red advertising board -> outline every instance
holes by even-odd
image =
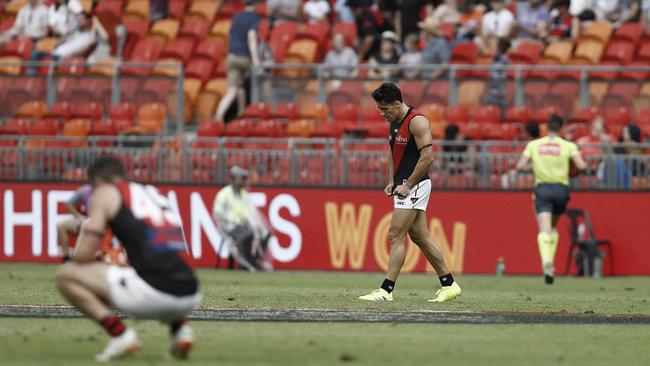
[[[270,245],[276,268],[291,269],[382,271],[386,268],[388,257],[387,233],[393,202],[380,191],[325,189],[253,188],[250,197],[268,217],[275,233]],[[505,258],[507,273],[541,273],[536,243],[536,226],[533,218],[530,192],[437,191],[432,193],[428,211],[429,226],[432,236],[442,245],[452,271],[467,273],[494,273],[497,257]],[[0,262],[57,262],[56,223],[66,218],[62,204],[77,186],[68,184],[0,183],[0,233],[1,237]],[[650,193],[583,192],[573,194],[570,206],[589,210],[597,236],[612,240],[616,274],[627,275],[650,275],[650,227],[649,223]],[[212,202],[220,187],[191,186],[160,186],[161,190],[180,213],[192,257],[198,266],[214,266],[219,248],[222,258],[227,250],[221,247],[221,237],[211,217]],[[409,244],[404,271],[426,271],[425,258],[413,244]],[[557,264],[558,269],[563,270],[568,250],[568,219],[562,219],[559,228],[561,236]],[[611,269],[606,265],[605,274]]]

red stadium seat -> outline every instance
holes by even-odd
[[[426,84],[422,81],[418,80],[409,80],[407,81],[402,81],[399,86],[402,93],[403,100],[408,104],[419,105],[425,93]]]
[[[198,41],[204,39],[208,32],[210,28],[210,23],[206,20],[198,18],[193,19],[185,22],[179,32],[178,36],[191,37]]]
[[[124,21],[124,25],[127,31],[128,36],[135,38],[136,41],[144,37],[148,31],[151,23],[147,20],[137,20],[133,19],[133,20]]]
[[[605,121],[608,126],[619,126],[627,124],[632,122],[633,116],[632,111],[627,107],[623,106],[615,108],[606,109],[605,114]]]
[[[455,124],[468,124],[470,118],[469,109],[465,106],[459,105],[457,106],[453,106],[447,107],[446,112],[446,118],[447,122]]]
[[[3,134],[8,135],[28,135],[33,121],[29,118],[14,118],[7,121],[2,130]]]
[[[71,118],[73,113],[72,106],[69,102],[64,101],[62,102],[58,102],[54,103],[44,115],[43,117],[45,118],[58,120],[61,124],[65,121]]]
[[[264,120],[256,124],[251,132],[252,136],[260,137],[264,137],[275,138],[283,137],[285,133],[284,128],[284,124],[280,121],[270,119],[272,120]]]
[[[95,121],[92,126],[91,130],[89,134],[95,136],[113,136],[117,134],[117,131],[111,120],[101,120],[99,121]]]
[[[168,8],[169,14],[172,18],[177,19],[182,19],[189,4],[189,0],[169,0],[168,4]]]
[[[633,22],[627,22],[620,25],[618,29],[614,33],[609,41],[626,41],[632,44],[636,44],[640,39],[642,35],[643,31],[641,24]]]
[[[291,21],[285,21],[278,24],[272,29],[269,42],[269,46],[276,62],[280,62],[283,60],[285,52],[287,51],[292,42],[293,42],[298,31],[298,23]]]
[[[516,107],[511,107],[506,111],[505,116],[505,123],[521,123],[525,124],[529,123],[532,119],[532,113],[530,109],[526,106],[514,106]]]
[[[349,124],[357,124],[359,120],[359,109],[353,104],[349,103],[344,105],[338,105],[332,109],[332,118],[336,124],[342,125]]]
[[[121,102],[116,105],[112,106],[110,112],[110,118],[113,120],[123,120],[134,121],[137,114],[136,106],[132,103],[128,102]]]
[[[53,136],[57,135],[58,131],[58,121],[51,119],[36,119],[31,125],[29,129],[29,135],[44,136]]]
[[[75,103],[75,106],[72,118],[79,118],[95,120],[101,120],[104,111],[102,105],[95,102],[89,103]]]
[[[116,18],[121,19],[123,14],[124,0],[104,0],[97,2],[97,5],[94,11],[96,15],[104,12],[109,13],[116,17]]]
[[[269,119],[270,115],[270,108],[268,104],[262,103],[254,103],[256,104],[251,104],[247,106],[240,117],[244,119],[259,119],[264,120]]]
[[[649,73],[646,71],[633,71],[625,69],[618,74],[620,79],[624,79],[640,81],[645,81],[648,77]],[[647,69],[650,65],[650,59],[645,60],[636,60],[629,63],[625,66],[632,67],[642,67]]]
[[[227,52],[226,46],[223,40],[219,39],[206,39],[198,43],[196,48],[192,57],[195,58],[202,58],[214,61],[218,61],[224,58]]]
[[[192,53],[196,44],[194,38],[184,37],[178,37],[167,44],[164,49],[160,55],[160,59],[175,59],[181,61],[185,66],[192,57]]]
[[[207,59],[195,59],[190,61],[186,69],[185,73],[187,77],[192,77],[200,79],[202,83],[206,83],[210,78],[214,69],[214,65],[212,61]]]
[[[571,118],[571,122],[578,123],[588,123],[594,120],[598,116],[603,115],[603,111],[602,108],[595,106],[585,108],[581,109]]]
[[[275,107],[270,116],[273,119],[290,120],[299,119],[299,111],[298,106],[294,103],[283,103]]]
[[[322,21],[323,22],[312,23],[308,23],[304,25],[299,29],[296,39],[311,39],[317,42],[322,54],[322,50],[329,36],[329,30],[330,26],[328,22]]]
[[[536,64],[540,58],[542,49],[542,44],[538,42],[521,42],[514,51],[509,54],[510,61],[514,64]]]
[[[611,41],[608,45],[602,58],[602,61],[614,61],[620,64],[626,64],[631,61],[634,55],[634,46],[632,43],[623,41]]]
[[[213,121],[208,121],[202,122],[198,125],[197,132],[197,137],[218,137],[223,136],[225,129],[224,123],[220,121],[216,121],[212,120]]]
[[[550,90],[551,84],[550,82],[542,81],[527,81],[524,85],[524,97],[525,105],[533,110],[539,107]]]
[[[149,38],[144,38],[137,42],[129,61],[134,62],[150,63],[158,60],[162,48],[159,42]],[[141,67],[125,67],[121,70],[126,74],[145,76],[150,74],[152,70],[151,68]]]
[[[462,65],[465,64],[476,64],[478,57],[478,46],[473,42],[465,42],[457,44],[452,50],[451,53],[451,57],[449,63],[452,64]],[[467,77],[473,74],[471,71],[460,71],[456,73],[458,77]]]
[[[361,124],[378,123],[385,123],[385,120],[375,105],[368,105],[362,109],[361,114]]]
[[[535,113],[533,118],[536,122],[541,123],[547,123],[551,116],[556,115],[563,117],[563,112],[559,107],[555,106],[545,106],[538,109]]]
[[[30,101],[24,103],[19,107],[17,113],[16,111],[15,117],[34,118],[41,118],[45,113],[47,106],[45,102],[39,101]]]
[[[30,59],[32,52],[33,45],[33,41],[30,39],[22,37],[17,37],[6,44],[2,50],[1,54],[4,56],[19,56],[22,60],[27,61]]]
[[[226,124],[224,132],[225,137],[226,136],[241,137],[245,137],[249,136],[254,126],[254,122],[248,119],[237,119]]]
[[[238,12],[244,9],[244,5],[243,2],[226,2],[220,7],[218,11],[217,16],[221,18],[231,18]],[[263,16],[266,16],[266,13],[264,11]]]
[[[499,107],[492,105],[485,105],[479,107],[475,115],[474,119],[476,123],[482,124],[486,123],[487,124],[495,124],[500,122],[500,116],[501,112]]]
[[[435,103],[443,105],[447,105],[449,97],[449,83],[445,81],[437,81],[435,80],[430,82],[423,100],[429,103]]]

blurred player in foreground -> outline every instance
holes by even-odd
[[[389,182],[384,191],[386,195],[394,197],[394,209],[388,235],[391,247],[389,258],[387,275],[380,288],[358,299],[370,301],[393,301],[392,292],[406,257],[406,246],[405,239],[407,232],[411,239],[422,251],[438,275],[442,287],[435,294],[431,302],[441,302],[453,299],[461,294],[461,289],[447,268],[443,253],[438,245],[430,236],[427,225],[426,210],[431,190],[431,181],[428,176],[428,172],[433,162],[431,127],[427,119],[413,108],[403,103],[400,89],[393,83],[384,83],[371,94],[374,99],[381,114],[390,124],[389,144],[392,151],[392,162],[389,166],[390,172]]]
[[[88,202],[92,192],[91,185],[87,184],[82,186],[74,192],[73,196],[65,203],[65,208],[73,217],[57,224],[57,236],[63,258],[67,259],[70,257],[71,253],[69,241],[69,235],[77,235],[83,221],[87,218],[88,210]]]
[[[551,285],[554,281],[554,260],[559,240],[559,236],[556,226],[561,215],[565,212],[570,198],[569,186],[570,160],[574,163],[577,169],[581,171],[586,170],[586,164],[579,152],[577,145],[561,138],[559,134],[564,122],[559,116],[553,115],[548,122],[548,135],[534,140],[528,143],[516,166],[519,171],[527,170],[531,161],[533,173],[535,177],[534,204],[539,231],[537,241],[542,262],[542,266],[546,283]]]
[[[172,337],[170,353],[173,357],[186,358],[193,343],[193,332],[184,318],[200,303],[202,297],[193,271],[185,260],[186,246],[179,216],[170,210],[166,197],[162,196],[154,187],[126,181],[126,170],[120,161],[112,157],[99,157],[88,170],[88,175],[93,188],[89,216],[82,226],[73,257],[58,269],[57,282],[59,290],[68,301],[89,317],[99,323],[111,337],[104,351],[95,357],[99,361],[107,361],[138,350],[140,345],[136,332],[131,328],[124,325],[118,316],[111,312],[111,306],[132,317],[159,320],[170,325]],[[128,256],[131,267],[111,265],[95,261],[97,251],[107,227],[122,242]]]

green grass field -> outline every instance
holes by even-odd
[[[192,322],[198,342],[188,365],[330,365],[335,364],[368,365],[386,364],[415,365],[442,363],[448,364],[527,365],[650,365],[650,325],[492,324],[325,323],[228,322]],[[203,307],[256,309],[265,308],[298,308],[400,310],[452,310],[522,312],[650,315],[650,278],[624,277],[599,279],[559,278],[554,286],[546,286],[540,277],[510,276],[457,276],[464,292],[462,297],[449,303],[439,304],[428,303],[437,281],[432,275],[404,275],[398,280],[394,303],[360,303],[355,297],[378,286],[383,277],[378,274],[304,272],[246,273],[237,271],[199,270],[205,297]],[[0,318],[0,365],[84,365],[92,363],[92,356],[102,350],[107,338],[99,328],[85,319],[54,319]],[[47,265],[4,265],[0,266],[0,304],[26,304],[39,305],[66,304],[54,289],[53,276],[56,267]],[[169,363],[164,356],[168,341],[167,330],[157,323],[148,321],[129,321],[139,333],[145,347],[137,354],[118,363],[150,365]]]

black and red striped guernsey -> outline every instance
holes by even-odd
[[[411,176],[420,157],[420,153],[418,150],[417,145],[410,131],[410,123],[414,117],[423,115],[410,106],[408,111],[404,118],[400,121],[391,123],[391,128],[389,136],[389,142],[392,152],[394,180],[395,187],[402,184]],[[425,173],[417,182],[423,181],[429,178]]]
[[[187,261],[187,248],[182,228],[180,217],[170,209],[167,198],[161,194],[155,187],[132,182],[119,182],[115,184],[119,191],[122,199],[120,208],[116,216],[108,223],[113,233],[120,241],[124,247],[131,265],[142,279],[153,287],[163,292],[177,296],[183,296],[195,294],[199,287],[193,271]]]

